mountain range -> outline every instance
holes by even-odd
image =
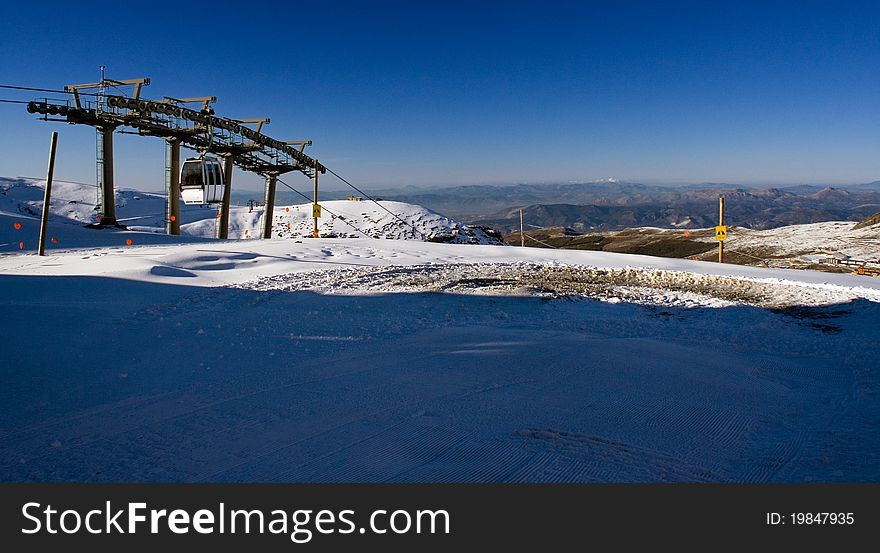
[[[484,185],[464,186],[426,191],[415,189],[390,191],[382,197],[420,205],[469,223],[487,226],[506,232],[519,229],[519,210],[522,209],[527,228],[544,227],[565,227],[580,232],[595,230],[614,230],[637,226],[690,229],[714,226],[718,221],[718,197],[725,196],[725,223],[755,229],[768,229],[782,226],[830,221],[859,221],[880,210],[880,182],[835,187],[810,185],[766,188],[714,183],[696,185],[666,186],[602,181],[588,183],[496,186]]]

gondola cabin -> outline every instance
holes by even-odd
[[[204,156],[199,158],[189,158],[181,165],[180,182],[181,198],[185,205],[190,205],[221,203],[223,199],[225,179],[220,161],[216,158]]]

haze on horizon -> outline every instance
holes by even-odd
[[[278,139],[313,139],[309,153],[359,185],[377,188],[479,184],[581,182],[608,178],[651,184],[715,182],[750,185],[851,184],[880,180],[880,142],[875,123],[880,117],[880,6],[869,2],[760,2],[629,4],[538,2],[412,4],[400,2],[351,3],[332,2],[297,7],[273,2],[236,9],[232,27],[228,5],[207,11],[190,7],[176,8],[168,26],[152,18],[122,18],[117,4],[103,3],[89,7],[55,2],[4,7],[9,24],[0,37],[0,84],[60,88],[66,84],[98,80],[98,65],[106,65],[109,78],[151,77],[146,97],[216,95],[218,116],[273,118],[265,132]],[[42,176],[50,131],[60,131],[57,178],[93,183],[95,136],[92,128],[37,121],[18,104],[0,104],[0,176]],[[164,180],[163,143],[157,139],[116,135],[117,186],[159,191]],[[233,29],[233,40],[212,40],[210,47],[193,47],[185,23],[196,22],[204,29]],[[260,189],[258,176],[237,171],[233,180],[236,190]],[[0,98],[30,100],[35,94],[0,89]],[[304,189],[308,184],[301,174],[284,179]],[[340,188],[330,176],[323,185]]]

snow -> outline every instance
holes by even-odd
[[[0,256],[0,295],[5,333],[0,368],[0,481],[479,482],[738,482],[877,481],[880,474],[880,378],[877,373],[880,278],[754,267],[611,253],[367,238],[288,238],[220,241],[197,236],[168,237],[152,232],[90,230],[58,220],[66,240],[43,257],[17,251]],[[33,222],[15,206],[2,215],[3,243],[33,229]],[[307,225],[308,216],[282,207],[274,215]],[[356,217],[363,202],[342,202],[338,213]],[[244,207],[238,229],[252,229],[253,217]],[[430,212],[409,209],[413,219],[434,220]],[[25,221],[28,229],[14,230],[13,219]]]
[[[813,305],[843,302],[859,298],[880,301],[880,279],[854,275],[775,269],[601,252],[432,243],[412,241],[341,238],[336,239],[308,238],[300,241],[277,239],[265,241],[240,240],[127,246],[53,252],[42,259],[34,255],[9,255],[0,257],[0,273],[87,276],[97,275],[150,282],[181,283],[191,286],[213,286],[238,284],[260,278],[303,272],[356,267],[409,266],[432,264],[498,264],[520,263],[602,270],[590,277],[599,280],[664,289],[691,289],[717,288],[716,293],[723,293],[724,286],[732,289],[747,288],[757,294],[781,296],[783,304]],[[769,304],[759,298],[750,296],[743,301],[759,305]]]
[[[53,183],[49,233],[58,240],[47,245],[48,250],[76,247],[125,244],[129,238],[136,244],[177,243],[182,239],[165,237],[165,198],[161,195],[130,190],[120,190],[116,195],[117,219],[128,231],[103,230],[100,239],[90,230],[84,230],[82,225],[95,222],[96,188],[86,184],[57,181]],[[335,201],[320,202],[325,212],[319,220],[319,231],[323,236],[429,240],[440,242],[501,245],[500,239],[486,234],[482,229],[462,224],[420,206],[390,201]],[[32,179],[0,179],[0,252],[15,252],[36,249],[45,182]],[[313,228],[312,203],[276,207],[273,212],[273,238],[299,239],[311,236]],[[181,235],[189,242],[215,237],[217,233],[217,207],[181,204]],[[229,238],[252,239],[260,237],[263,207],[230,206]],[[21,225],[21,229],[14,229],[15,224]]]
[[[466,243],[500,245],[500,239],[490,237],[480,229],[464,225],[419,206],[399,202],[379,201],[379,206],[369,201],[334,200],[321,202],[323,212],[319,222],[319,233],[323,236],[360,238],[364,237],[403,240],[431,240],[455,243]],[[313,229],[313,203],[279,207],[274,208],[273,227],[273,238],[298,238],[311,237]],[[262,213],[262,208],[251,212],[241,206],[232,210],[230,221],[230,238],[258,237]],[[198,236],[213,236],[213,221],[203,220],[181,226],[181,231],[186,234]]]

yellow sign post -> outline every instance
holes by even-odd
[[[315,239],[320,236],[319,232],[318,221],[321,215],[321,207],[318,203],[318,186],[319,164],[317,158],[314,161],[314,185],[313,208],[313,213],[314,227],[312,235]]]
[[[716,227],[716,239],[719,244],[719,252],[718,259],[719,263],[723,263],[724,249],[724,242],[727,238],[727,228],[724,224],[724,197],[719,195],[719,223]]]

